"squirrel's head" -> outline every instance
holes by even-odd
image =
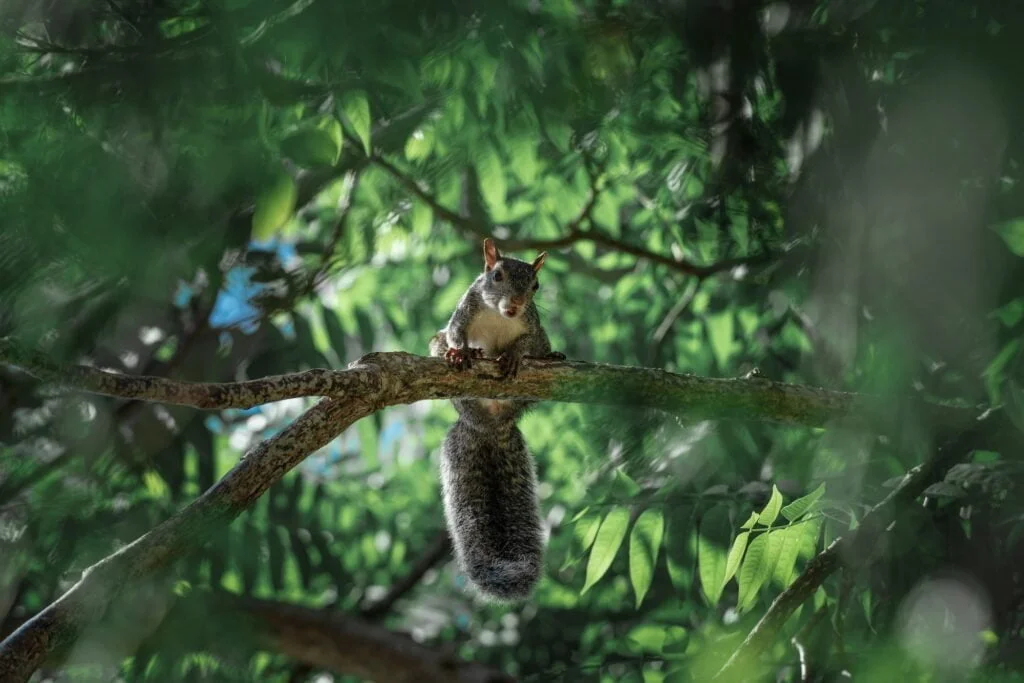
[[[538,274],[546,259],[546,252],[541,253],[530,263],[502,255],[490,238],[484,240],[484,259],[485,263],[483,295],[484,304],[497,310],[505,317],[514,318],[522,314],[539,287]]]

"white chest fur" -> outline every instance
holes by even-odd
[[[482,349],[487,357],[495,357],[499,354],[513,341],[527,331],[526,323],[521,317],[513,318],[508,318],[491,309],[485,309],[477,314],[469,325],[467,332],[467,340],[470,347]]]

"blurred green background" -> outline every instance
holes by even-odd
[[[723,0],[516,0],[512,2],[269,0],[9,0],[0,5],[0,335],[43,350],[57,360],[190,380],[226,381],[347,364],[370,350],[421,353],[482,266],[481,239],[490,235],[522,259],[549,251],[537,304],[554,346],[572,358],[734,378],[756,369],[769,379],[891,396],[885,419],[810,430],[751,421],[690,423],[636,408],[543,403],[520,424],[538,464],[542,513],[550,531],[545,575],[532,601],[512,607],[482,603],[467,588],[447,548],[437,474],[439,444],[456,413],[443,401],[390,408],[360,423],[307,460],[165,581],[116,606],[39,680],[350,681],[382,651],[346,651],[354,666],[328,671],[260,630],[253,598],[272,616],[295,606],[378,623],[396,635],[527,681],[707,681],[812,555],[855,526],[901,475],[933,454],[948,425],[931,423],[916,399],[942,400],[978,412],[998,408],[1024,426],[1020,344],[1024,327],[1024,168],[1024,9],[993,0],[727,2]],[[897,507],[868,567],[834,574],[778,635],[763,664],[742,681],[1024,681],[1024,554],[1019,441],[981,430],[945,477],[914,503]],[[10,365],[0,365],[0,637],[60,596],[85,568],[170,516],[216,482],[254,444],[276,433],[312,402],[298,400],[220,414],[54,391]]]

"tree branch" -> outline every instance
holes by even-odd
[[[451,544],[447,530],[442,530],[435,537],[409,572],[393,584],[380,599],[369,604],[362,609],[361,613],[364,618],[374,620],[383,617],[394,605],[398,601],[416,586],[427,572],[448,556],[451,550]]]
[[[579,242],[589,242],[671,268],[682,273],[703,278],[744,265],[755,265],[769,261],[771,256],[767,253],[723,260],[712,264],[703,265],[661,254],[628,243],[592,227],[584,230],[580,228],[581,219],[571,224],[566,234],[558,238],[542,239],[510,239],[492,238],[499,247],[513,251],[555,249],[567,247]],[[417,183],[380,155],[374,155],[371,161],[386,171],[411,193],[428,205],[437,216],[463,231],[479,236],[489,236],[487,227],[444,206],[434,197],[420,187]],[[596,200],[596,192],[592,192],[581,214],[581,218],[588,214]]]
[[[8,340],[0,342],[0,361],[17,363],[36,376],[86,391],[207,408],[239,407],[299,396],[327,396],[279,434],[251,449],[233,469],[185,509],[87,570],[70,590],[0,644],[0,681],[25,681],[55,649],[72,642],[86,625],[101,617],[112,597],[126,585],[155,574],[203,543],[213,528],[230,522],[287,472],[355,422],[384,407],[430,399],[466,397],[545,400],[642,406],[659,409],[691,419],[749,419],[819,427],[844,417],[887,413],[888,405],[876,398],[772,382],[766,379],[712,379],[678,375],[659,370],[570,362],[528,361],[515,381],[498,381],[495,361],[479,361],[470,372],[453,372],[442,360],[398,352],[368,354],[341,371],[315,370],[236,383],[209,384],[180,382],[154,377],[132,377],[81,366],[62,368],[36,352],[24,351]],[[964,419],[966,411],[938,406],[925,406],[948,424]]]
[[[748,420],[817,427],[852,416],[868,418],[888,415],[892,404],[878,397],[782,383],[762,378],[709,378],[676,374],[657,369],[568,361],[525,361],[516,381],[499,381],[496,361],[484,359],[465,372],[451,371],[443,360],[399,352],[373,352],[350,364],[345,370],[317,369],[238,382],[222,383],[187,382],[155,377],[125,375],[85,366],[62,366],[49,361],[43,354],[21,348],[10,340],[0,340],[0,362],[11,363],[42,380],[93,393],[209,409],[247,408],[266,403],[298,397],[331,397],[341,400],[365,400],[373,403],[374,409],[426,400],[468,397],[503,399],[548,400],[606,405],[630,405],[656,409],[694,420]],[[963,409],[922,402],[921,407],[943,423],[963,424],[970,414]]]
[[[185,633],[192,648],[218,653],[222,651],[229,659],[239,645],[284,655],[315,668],[369,680],[399,683],[510,683],[512,678],[483,664],[463,660],[447,653],[418,644],[406,635],[389,630],[364,619],[325,610],[225,593],[208,594],[197,592],[175,605],[161,629],[178,634]],[[216,634],[232,633],[231,643],[219,643]]]
[[[373,404],[357,399],[345,402],[326,398],[274,437],[257,445],[220,481],[183,510],[131,543],[86,570],[81,579],[60,598],[23,625],[0,644],[0,681],[25,681],[55,651],[73,642],[83,629],[103,616],[109,603],[128,585],[163,571],[173,562],[202,544],[214,529],[229,522],[254,502],[275,482],[312,452],[325,445],[355,421],[373,412]]]
[[[827,548],[812,559],[799,577],[774,600],[767,611],[716,675],[714,680],[749,680],[751,667],[756,666],[758,657],[765,652],[791,615],[807,600],[811,598],[824,581],[843,565],[856,569],[869,563],[881,535],[886,532],[893,520],[893,509],[898,504],[911,502],[923,493],[926,488],[944,475],[945,471],[959,459],[965,456],[981,432],[981,417],[976,424],[941,447],[933,458],[909,471],[897,487],[863,517],[856,530],[833,541]]]

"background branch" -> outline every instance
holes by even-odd
[[[833,541],[827,548],[812,559],[798,578],[785,590],[777,596],[763,616],[715,676],[715,681],[747,680],[760,655],[765,652],[791,615],[837,570],[845,564],[854,570],[871,562],[880,537],[888,530],[895,519],[894,509],[898,504],[911,502],[923,493],[927,487],[942,477],[948,468],[967,455],[987,424],[981,424],[997,418],[980,418],[972,428],[956,436],[938,450],[933,458],[909,471],[897,487],[862,518],[856,530]]]
[[[592,226],[587,229],[581,229],[582,219],[588,215],[597,197],[597,192],[592,190],[589,198],[578,219],[571,224],[566,234],[558,238],[540,239],[503,239],[490,235],[489,228],[444,206],[434,197],[420,187],[417,183],[380,155],[374,155],[372,161],[391,175],[405,188],[430,207],[437,216],[463,231],[480,236],[491,236],[499,247],[514,251],[556,249],[567,247],[579,242],[589,242],[668,267],[685,274],[697,276],[702,278],[741,266],[755,265],[769,261],[772,256],[766,252],[750,256],[727,259],[712,264],[702,265],[651,251],[606,234]]]

